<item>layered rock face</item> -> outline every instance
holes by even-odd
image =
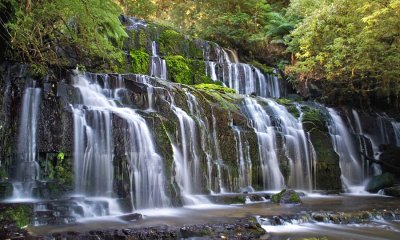
[[[124,22],[129,30],[130,38],[124,47],[129,53],[125,74],[88,73],[70,70],[57,71],[43,78],[33,77],[28,66],[13,64],[2,64],[0,136],[4,144],[0,146],[0,198],[21,197],[34,197],[53,199],[78,194],[88,197],[103,197],[117,199],[119,207],[124,211],[141,208],[176,206],[209,201],[201,196],[214,193],[280,190],[286,187],[304,190],[351,191],[353,186],[361,185],[364,180],[382,172],[378,162],[382,144],[400,145],[399,123],[389,116],[367,113],[347,109],[337,110],[310,103],[303,103],[285,99],[277,76],[266,69],[261,70],[251,65],[239,62],[235,54],[212,43],[184,36],[170,29],[159,28],[126,18]],[[24,102],[28,89],[38,89],[38,112],[37,117]],[[35,134],[27,134],[29,148],[21,151],[20,137],[23,119],[27,122],[27,129],[34,129]],[[25,172],[28,166],[37,166],[37,172],[27,181]],[[21,156],[21,152],[34,157],[30,160]],[[27,117],[23,117],[24,109],[28,109]]]

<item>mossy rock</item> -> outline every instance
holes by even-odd
[[[272,67],[270,67],[261,63],[257,61],[254,60],[250,62],[250,64],[261,70],[264,74],[274,74],[274,70],[276,70]]]
[[[204,61],[193,60],[184,57],[180,55],[172,55],[165,58],[168,70],[169,79],[174,82],[189,85],[193,84],[210,83],[214,83],[205,73],[205,69],[206,67]]]
[[[315,108],[311,108],[307,106],[303,106],[305,107],[302,107],[303,114],[302,121],[304,125],[308,124],[309,126],[307,127],[310,132],[316,129],[326,132],[327,132],[326,119],[324,115],[319,109]]]
[[[292,100],[284,98],[279,98],[281,99],[276,99],[276,102],[281,105],[283,105],[287,108],[288,112],[292,114],[295,118],[299,118],[300,116],[300,112],[295,104]]]
[[[0,182],[0,200],[10,198],[12,195],[13,191],[13,187],[11,183],[9,182]]]
[[[18,227],[22,227],[27,225],[31,223],[32,221],[31,217],[33,216],[33,208],[31,205],[23,204],[4,204],[0,205],[0,221],[4,220],[13,221],[15,222]]]
[[[292,204],[296,204],[301,203],[301,200],[299,196],[294,190],[288,189],[283,189],[281,192],[276,194],[272,195],[271,200],[274,204],[275,203]]]
[[[131,67],[130,71],[133,73],[140,74],[148,74],[150,65],[150,57],[148,53],[142,50],[133,50],[130,52],[131,62]]]
[[[159,44],[159,50],[160,54],[165,55],[184,55],[185,53],[184,49],[185,43],[185,36],[182,34],[170,29],[167,29],[162,32],[158,40]]]
[[[168,56],[165,58],[167,66],[168,71],[169,79],[174,82],[184,84],[191,84],[193,83],[192,78],[192,73],[191,64],[190,60],[180,55],[175,55],[173,56]]]
[[[379,191],[381,189],[388,187],[392,187],[394,184],[394,175],[389,173],[384,173],[384,174],[372,177],[368,182],[366,188],[367,191],[370,192],[375,193]]]
[[[196,85],[195,86],[196,89],[200,89],[210,91],[217,91],[223,93],[235,93],[237,92],[233,89],[216,84],[208,84],[205,83]]]

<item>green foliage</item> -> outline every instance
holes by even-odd
[[[324,131],[326,131],[325,117],[322,112],[318,109],[314,108],[304,107],[302,108],[303,112],[302,120],[303,124],[310,124],[314,127],[310,129],[310,131],[314,131],[312,130],[317,129]]]
[[[250,64],[260,69],[263,73],[268,74],[273,74],[274,72],[274,68],[272,67],[270,67],[255,60],[254,60],[250,62]]]
[[[171,55],[184,54],[184,52],[182,48],[183,45],[185,45],[185,36],[173,30],[168,29],[162,32],[158,40],[159,42],[159,50],[161,54],[167,55]]]
[[[31,223],[31,217],[33,213],[31,208],[29,206],[25,205],[18,204],[18,205],[11,206],[7,207],[8,206],[3,206],[0,212],[0,220],[8,220],[15,221],[16,225],[19,227],[23,227]]]
[[[124,13],[130,16],[134,16],[139,17],[144,19],[148,19],[151,15],[155,13],[157,9],[156,5],[150,0],[118,0],[118,1],[124,10]]]
[[[131,72],[134,73],[144,74],[148,74],[149,71],[150,57],[148,53],[144,51],[140,50],[133,50],[130,52],[131,62]]]
[[[64,161],[65,155],[63,152],[59,152],[57,155],[57,159],[62,161],[63,159]]]
[[[123,42],[127,35],[118,19],[120,11],[119,7],[109,0],[89,0],[85,1],[75,0],[46,0],[33,2],[29,12],[25,12],[25,7],[24,3],[20,3],[15,6],[16,16],[6,25],[10,34],[12,48],[19,53],[13,52],[13,57],[18,60],[45,66],[52,65],[64,66],[67,62],[66,53],[60,49],[70,46],[78,56],[94,59],[99,59],[101,63],[110,66],[114,64],[119,64],[123,58],[123,54],[118,48]]]
[[[184,56],[177,55],[173,55],[175,56],[168,56],[165,58],[167,66],[168,72],[168,76],[170,80],[177,83],[188,84],[192,84],[192,72],[190,66],[190,60],[183,57]]]
[[[400,89],[400,70],[396,66],[400,66],[400,31],[398,27],[400,23],[400,0],[382,0],[372,1],[360,0],[348,1],[344,0],[304,1],[299,0],[292,3],[303,3],[306,7],[308,3],[314,6],[313,11],[303,12],[304,21],[291,33],[293,39],[289,46],[289,50],[296,54],[297,62],[292,66],[287,68],[287,72],[293,74],[301,80],[306,79],[351,80],[361,80],[367,83],[360,86],[351,84],[347,87],[351,91],[358,91],[362,94],[372,91],[388,96],[398,96]]]
[[[203,83],[205,84],[201,84],[195,85],[196,90],[197,89],[200,89],[210,91],[217,91],[223,93],[235,93],[237,92],[233,89],[225,87],[220,85],[214,84],[207,84]]]

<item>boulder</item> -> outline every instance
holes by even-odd
[[[366,191],[373,193],[375,193],[379,191],[381,189],[388,187],[392,187],[394,184],[394,175],[390,173],[384,173],[384,174],[372,177],[368,182],[366,187]]]
[[[386,188],[384,190],[384,194],[389,196],[396,197],[400,197],[400,185],[397,185],[392,187]]]
[[[288,189],[283,189],[280,193],[276,194],[271,197],[271,201],[274,203],[292,204],[296,204],[301,203],[301,200],[298,193],[297,194],[294,190]]]

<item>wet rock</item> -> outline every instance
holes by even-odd
[[[378,163],[382,166],[382,170],[385,172],[388,172],[393,174],[397,176],[400,176],[400,147],[397,147],[393,145],[381,145],[380,147],[380,151],[382,151],[382,154],[380,155]]]
[[[274,203],[290,204],[294,204],[301,203],[301,200],[298,194],[293,190],[289,189],[285,189],[280,192],[281,193],[276,194],[271,197],[271,201]]]
[[[11,183],[9,182],[0,182],[0,200],[8,198],[12,196],[13,188]]]
[[[129,221],[136,221],[142,219],[142,215],[138,213],[134,213],[130,214],[124,215],[120,217],[122,220]]]
[[[397,185],[392,187],[386,188],[384,190],[384,194],[389,196],[396,197],[400,197],[400,185]]]
[[[394,185],[394,178],[393,174],[388,173],[384,173],[384,174],[376,176],[375,176],[369,180],[368,184],[367,182],[366,190],[369,192],[375,193],[382,189],[386,187],[390,187]]]
[[[209,196],[211,201],[218,204],[244,204],[246,201],[246,196],[242,194],[228,194],[226,195],[215,195]]]

